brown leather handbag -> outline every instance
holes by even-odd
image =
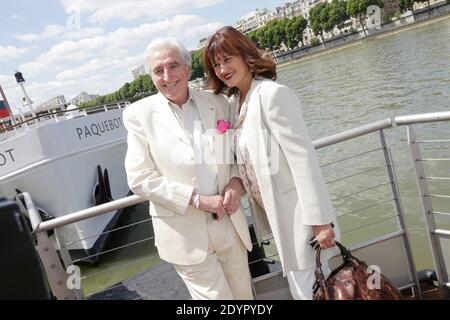
[[[373,275],[368,270],[367,264],[353,256],[348,249],[339,242],[335,241],[340,250],[344,263],[331,272],[327,279],[325,279],[321,268],[320,255],[321,249],[316,245],[316,266],[315,270],[316,280],[313,289],[313,300],[402,300],[403,298],[399,291],[395,287],[384,275],[378,273],[379,279],[379,289],[372,285],[372,279],[368,279]]]

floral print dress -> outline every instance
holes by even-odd
[[[248,106],[247,102],[244,102],[240,108],[239,103],[239,99],[236,100],[236,110],[235,115],[236,115],[234,131],[235,135],[235,144],[238,168],[239,169],[239,173],[250,202],[254,205],[255,201],[260,207],[264,209],[264,207],[260,191],[256,176],[255,171],[250,159],[246,140],[242,138],[241,131],[242,133],[242,127],[246,117]]]

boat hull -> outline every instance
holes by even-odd
[[[95,206],[93,194],[94,188],[98,181],[97,166],[108,170],[109,183],[113,199],[124,197],[129,193],[124,165],[126,149],[126,132],[122,122],[123,109],[119,109],[47,124],[24,131],[16,136],[0,143],[1,152],[7,157],[0,169],[0,196],[12,197],[18,190],[30,194],[36,206],[54,217],[60,217],[72,212]],[[100,234],[113,226],[117,217],[116,211],[65,226],[57,230],[59,246],[72,250],[94,254],[103,246],[106,236]]]

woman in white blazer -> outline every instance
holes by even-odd
[[[297,97],[289,88],[274,81],[276,77],[276,67],[270,57],[262,57],[255,45],[240,32],[231,27],[223,27],[210,37],[204,50],[204,66],[209,78],[211,89],[217,94],[225,92],[229,95],[235,112],[234,122],[235,150],[241,178],[248,195],[256,232],[259,239],[273,234],[283,269],[283,274],[287,276],[293,299],[312,299],[312,287],[315,280],[314,270],[315,262],[314,250],[309,243],[311,238],[316,237],[318,243],[324,251],[322,264],[325,276],[329,273],[327,260],[336,253],[334,238],[339,238],[339,229],[336,223],[336,218],[326,186],[320,170],[318,160],[301,113],[301,104]]]

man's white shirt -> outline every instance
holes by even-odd
[[[197,179],[196,182],[196,192],[203,195],[217,195],[219,192],[217,172],[217,168],[209,141],[212,137],[208,136],[205,132],[201,119],[194,100],[191,93],[191,89],[189,89],[189,96],[187,102],[180,107],[168,101],[170,107],[192,145],[194,153],[194,159],[196,166]]]

